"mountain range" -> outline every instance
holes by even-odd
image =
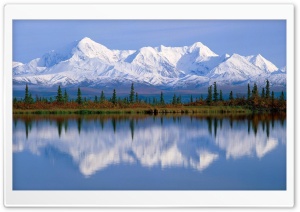
[[[267,78],[270,82],[271,87],[286,88],[286,67],[279,69],[272,63],[259,54],[258,55],[244,56],[237,54],[228,55],[230,54],[219,55],[215,53],[199,41],[189,46],[177,47],[167,47],[162,45],[158,47],[143,47],[137,50],[113,50],[109,49],[103,45],[85,37],[79,41],[75,41],[60,49],[53,50],[25,64],[13,61],[13,81],[14,85],[23,85],[27,84],[42,87],[56,87],[61,84],[64,87],[75,87],[80,86],[94,88],[116,88],[124,86],[129,87],[132,82],[141,87],[154,88],[169,90],[195,90],[207,87],[215,82],[222,87],[234,87],[245,86],[249,83],[253,85],[255,81],[260,86],[264,86]]]

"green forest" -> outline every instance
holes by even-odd
[[[175,93],[170,101],[166,101],[162,92],[156,97],[139,99],[139,94],[135,92],[134,83],[128,90],[128,95],[120,98],[114,88],[111,96],[106,96],[103,90],[99,92],[99,96],[96,95],[93,100],[85,98],[82,93],[80,87],[78,87],[76,98],[72,99],[70,98],[67,90],[58,85],[57,93],[55,98],[48,98],[40,96],[33,97],[27,84],[25,88],[24,97],[18,101],[16,97],[13,100],[13,112],[16,113],[123,113],[210,113],[225,113],[276,112],[286,112],[286,102],[283,90],[278,98],[274,97],[274,91],[270,91],[270,83],[266,79],[266,85],[259,91],[256,83],[251,87],[249,83],[247,87],[246,96],[239,97],[230,91],[228,99],[224,99],[222,90],[218,88],[216,81],[207,88],[206,98],[203,98],[201,94],[199,98],[194,98],[191,94],[189,101],[183,103],[181,96]]]

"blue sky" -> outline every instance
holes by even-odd
[[[237,53],[244,56],[260,54],[280,68],[286,65],[286,22],[282,20],[241,20],[237,21],[227,20],[189,20],[185,21],[181,20],[160,20],[156,21],[152,20],[92,20],[17,20],[13,22],[13,60],[25,63],[33,59],[40,57],[45,53],[51,50],[59,48],[84,37],[89,37],[93,40],[106,46],[111,49],[138,49],[145,46],[151,46],[153,47],[161,45],[168,46],[187,46],[199,41],[210,48],[211,50],[220,55],[227,53],[230,54]]]

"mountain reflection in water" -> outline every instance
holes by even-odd
[[[174,115],[170,116],[118,115],[89,115],[85,116],[75,115],[67,115],[63,116],[55,115],[43,116],[27,115],[14,115],[13,132],[13,153],[26,152],[39,156],[47,156],[48,149],[54,149],[59,152],[70,157],[81,173],[85,176],[90,176],[112,165],[123,164],[138,164],[149,168],[157,166],[163,169],[173,167],[182,167],[202,172],[221,158],[227,160],[231,159],[236,160],[247,157],[263,158],[267,154],[275,149],[279,144],[286,145],[286,121],[285,116],[275,115],[263,115],[223,117],[215,116],[206,117],[200,116],[186,116]]]

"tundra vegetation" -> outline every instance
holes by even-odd
[[[43,114],[86,113],[96,114],[123,113],[148,113],[152,114],[163,113],[202,113],[206,114],[227,113],[263,113],[286,112],[286,102],[283,90],[279,97],[275,99],[274,92],[270,90],[270,83],[266,79],[266,85],[259,91],[255,82],[252,88],[248,82],[247,95],[235,97],[233,91],[230,91],[228,99],[224,100],[222,89],[219,90],[216,82],[208,87],[206,98],[200,95],[200,98],[195,98],[191,95],[189,101],[183,103],[181,95],[174,93],[173,98],[167,102],[162,91],[158,97],[147,98],[139,99],[139,94],[135,91],[133,82],[127,96],[120,98],[114,88],[111,97],[106,97],[104,91],[99,92],[99,96],[96,95],[93,100],[83,97],[80,87],[78,87],[76,99],[71,99],[65,88],[63,93],[61,86],[58,86],[56,98],[50,97],[48,98],[40,96],[32,97],[27,84],[25,90],[24,98],[21,99],[13,98],[13,113],[18,114],[28,113]]]

